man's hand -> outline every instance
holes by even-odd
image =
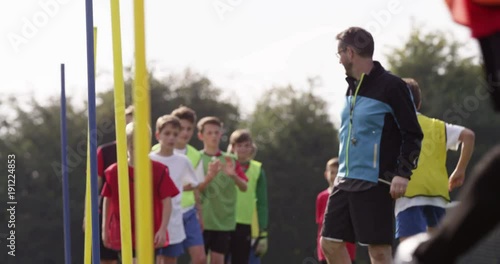
[[[392,179],[390,189],[390,193],[393,199],[396,199],[401,197],[405,194],[409,179],[400,176],[396,176]]]
[[[165,228],[161,227],[155,235],[154,240],[154,244],[155,248],[160,248],[165,247],[166,241],[167,243],[167,230],[166,226]]]
[[[451,191],[455,188],[462,186],[464,181],[465,175],[465,171],[463,170],[455,170],[451,175],[449,179],[449,191]]]

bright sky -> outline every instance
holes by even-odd
[[[426,26],[428,31],[436,29],[452,32],[458,39],[469,43],[471,54],[479,54],[474,41],[470,39],[468,30],[452,22],[443,0],[364,0],[337,1],[325,0],[291,1],[282,0],[177,0],[173,1],[146,1],[146,52],[148,61],[161,74],[182,72],[187,67],[207,75],[215,85],[223,89],[225,97],[235,97],[244,114],[252,112],[256,102],[265,90],[273,86],[291,84],[300,89],[307,89],[307,77],[319,76],[322,80],[315,92],[329,103],[329,111],[333,120],[337,120],[340,101],[345,91],[344,71],[335,55],[336,51],[335,35],[349,26],[361,26],[369,30],[374,36],[376,45],[374,58],[384,63],[384,58],[389,48],[402,46],[411,28],[412,21]],[[0,1],[1,32],[0,47],[0,75],[3,82],[0,88],[0,95],[25,96],[31,94],[42,101],[51,96],[60,96],[60,63],[66,63],[66,92],[82,102],[87,99],[87,87],[85,17],[85,1],[67,0]],[[98,27],[97,72],[96,91],[103,91],[110,88],[113,83],[110,1],[94,1],[94,26]],[[121,1],[121,13],[123,60],[124,65],[130,65],[133,60],[133,24],[132,1]]]

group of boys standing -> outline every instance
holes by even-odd
[[[207,260],[214,264],[231,263],[235,264],[252,263],[260,263],[260,257],[267,252],[267,233],[268,215],[266,178],[260,162],[253,160],[256,151],[256,147],[249,132],[242,129],[234,131],[231,136],[228,152],[221,151],[219,145],[223,130],[223,123],[216,117],[204,117],[197,123],[198,137],[203,143],[203,150],[198,150],[189,145],[197,119],[196,114],[191,108],[181,106],[168,115],[158,117],[156,124],[155,137],[158,143],[152,147],[149,157],[152,163],[154,240],[156,260],[156,264],[176,264],[178,258],[187,251],[193,264],[206,264]],[[119,201],[118,196],[118,172],[116,160],[116,142],[103,145],[98,148],[98,165],[99,185],[102,189],[102,211],[101,264],[118,263],[121,249]],[[133,142],[134,124],[132,120],[133,108],[126,108],[127,124],[126,128],[132,223],[132,244],[135,248],[134,207],[134,178],[141,175],[134,175],[134,151]]]

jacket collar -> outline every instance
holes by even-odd
[[[374,66],[373,67],[370,72],[371,73],[366,74],[364,78],[364,82],[373,80],[374,79],[382,74],[386,71],[381,64],[377,61],[373,61]],[[355,85],[357,82],[358,81],[354,78],[349,76],[345,78],[349,85],[350,86],[355,86]]]

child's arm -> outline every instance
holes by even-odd
[[[187,184],[183,186],[183,191],[190,191],[195,190],[195,186],[194,188],[191,184]]]
[[[116,178],[112,177],[113,174],[111,170],[106,170],[105,172],[106,182],[103,187],[100,194],[103,198],[102,217],[102,228],[101,233],[104,245],[108,247],[110,244],[108,240],[107,234],[108,228],[107,223],[108,215],[110,214],[109,210],[111,201],[110,198],[114,195],[118,195],[112,190],[117,190],[116,186],[117,182],[116,183]]]
[[[168,241],[168,225],[171,213],[172,207],[172,203],[171,198],[179,194],[179,191],[176,187],[170,176],[170,171],[169,173],[168,167],[159,164],[163,169],[162,175],[158,178],[158,174],[153,175],[155,179],[160,178],[159,183],[158,190],[155,195],[159,195],[157,199],[160,199],[162,204],[161,221],[159,229],[155,234],[154,241],[155,247],[165,247]]]
[[[196,189],[194,190],[195,202],[195,206],[197,214],[198,221],[199,221],[201,229],[203,230],[204,228],[202,216],[202,210],[201,199],[200,194],[198,189]]]
[[[240,191],[245,192],[247,189],[247,183],[248,179],[241,168],[241,166],[229,156],[226,156],[225,159],[224,173],[232,178]]]
[[[101,233],[104,246],[109,247],[109,245],[107,235],[107,221],[106,221],[108,217],[109,199],[110,198],[104,197],[103,201],[103,205],[102,218],[103,219],[102,224],[102,228]]]
[[[459,139],[462,143],[462,145],[460,157],[455,169],[451,175],[449,179],[449,189],[450,191],[457,187],[461,186],[463,184],[465,176],[465,172],[473,152],[475,141],[475,135],[473,131],[469,129],[464,128],[460,134]]]
[[[184,159],[185,165],[183,175],[183,190],[186,191],[194,190],[199,184],[199,181],[196,175],[196,173],[190,161],[186,158]]]
[[[256,192],[256,196],[257,200],[256,205],[258,214],[258,220],[259,224],[260,232],[266,231],[268,226],[268,200],[267,181],[265,173],[263,169],[261,169],[261,172],[259,177],[257,181]]]
[[[257,199],[256,205],[259,228],[259,238],[258,243],[256,246],[256,254],[260,256],[264,255],[268,249],[267,231],[268,223],[268,206],[267,187],[267,183],[265,174],[262,168],[260,175],[257,181],[256,195]]]
[[[155,235],[154,242],[156,248],[163,247],[167,241],[167,229],[170,218],[172,208],[172,204],[171,197],[167,197],[162,200],[162,217],[161,224],[159,229]]]

